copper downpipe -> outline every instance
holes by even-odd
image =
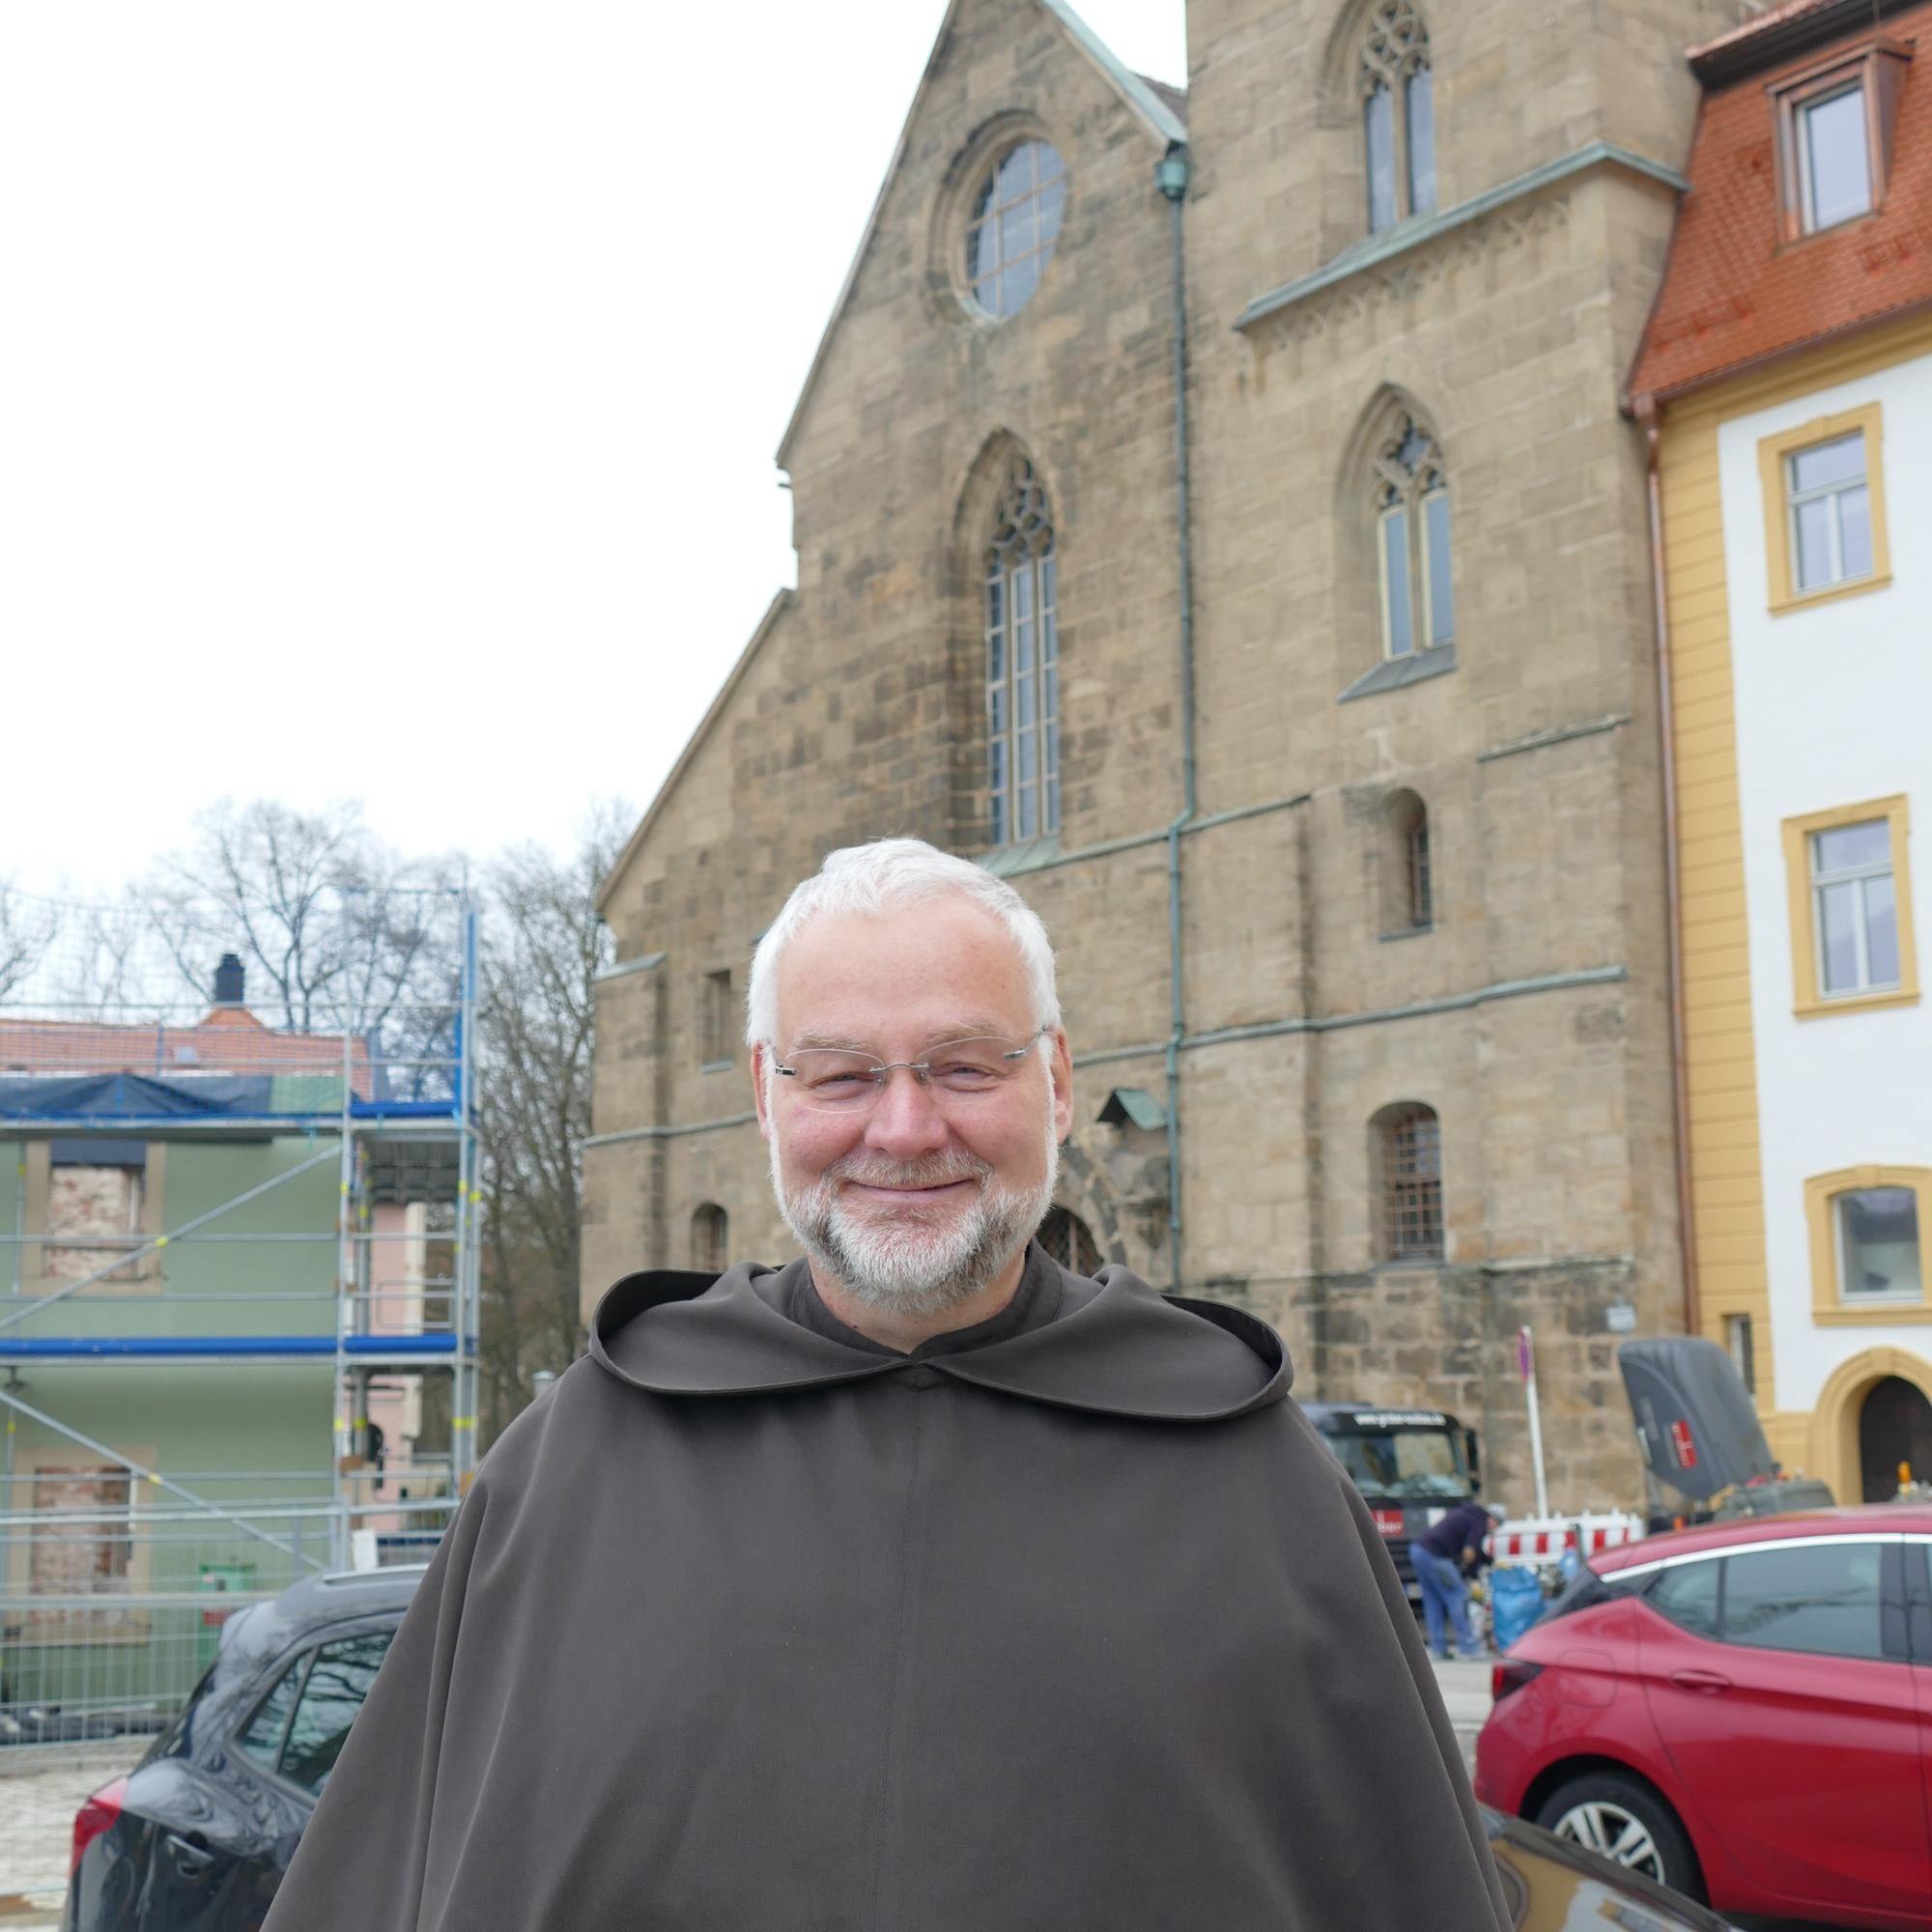
[[[1691,1185],[1678,810],[1671,674],[1672,660],[1665,582],[1660,469],[1660,432],[1653,397],[1637,397],[1634,410],[1646,439],[1649,527],[1657,641],[1657,669],[1663,810],[1669,998],[1672,1047],[1676,1165],[1686,1333],[1694,1337],[1701,1332],[1694,1214]]]

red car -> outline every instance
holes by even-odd
[[[1475,1785],[1484,1803],[1521,1815],[1726,1913],[1795,1917],[1858,1926],[1932,1928],[1932,1507],[1889,1504],[1710,1523],[1600,1554],[1493,1668],[1493,1709],[1478,1740]]]

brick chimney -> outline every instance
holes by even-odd
[[[213,1003],[216,1008],[242,1008],[244,1004],[244,967],[236,952],[226,952],[221,957],[215,971],[213,986]]]

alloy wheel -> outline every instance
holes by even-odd
[[[1661,1883],[1666,1882],[1662,1854],[1649,1829],[1626,1807],[1601,1799],[1581,1802],[1563,1813],[1552,1828],[1556,1835]]]

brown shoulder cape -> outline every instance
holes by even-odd
[[[266,1932],[1494,1932],[1509,1922],[1458,1750],[1393,1567],[1354,1490],[1287,1393],[1292,1372],[1275,1332],[1233,1308],[1164,1298],[1121,1266],[1084,1280],[1033,1249],[1028,1279],[1048,1292],[1049,1317],[969,1349],[882,1356],[785,1317],[794,1269],[628,1276],[603,1298],[589,1353],[501,1437],[439,1550],[290,1868]]]

